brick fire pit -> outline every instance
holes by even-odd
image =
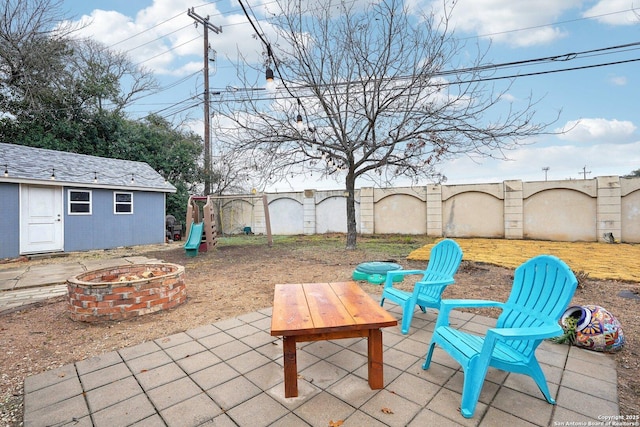
[[[67,279],[68,295],[68,307],[71,319],[78,321],[92,322],[104,320],[123,320],[176,307],[186,301],[186,286],[184,282],[184,267],[176,264],[166,263],[156,263],[152,264],[135,264],[119,266],[86,272]]]

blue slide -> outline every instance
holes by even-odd
[[[184,245],[186,251],[186,255],[190,257],[195,257],[198,253],[201,242],[203,231],[204,226],[203,221],[199,223],[192,223],[190,228],[189,235],[187,241]]]

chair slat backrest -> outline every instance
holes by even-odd
[[[422,280],[426,282],[431,274],[435,274],[439,277],[444,276],[453,277],[459,267],[463,254],[461,249],[455,240],[447,239],[441,241],[431,249],[428,265]]]
[[[548,255],[540,255],[529,260],[516,269],[511,293],[503,311],[499,317],[496,326],[509,328],[526,327],[534,327],[557,322],[572,299],[577,286],[577,280],[569,267],[561,260],[554,256]],[[529,357],[541,341],[519,341],[515,340],[507,343]]]

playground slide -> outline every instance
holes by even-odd
[[[201,243],[202,235],[204,229],[204,225],[203,221],[198,223],[192,223],[187,241],[184,245],[185,250],[187,256],[196,256],[198,252]]]

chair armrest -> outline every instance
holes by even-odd
[[[394,270],[392,271],[388,271],[386,274],[385,284],[385,288],[394,286],[393,285],[393,277],[396,276],[419,275],[417,274],[424,275],[425,271],[426,270]]]
[[[415,283],[416,288],[417,287],[422,286],[426,287],[431,286],[436,286],[449,285],[455,283],[455,281],[452,277],[446,278],[444,277],[440,280],[430,280],[422,281],[422,280]]]
[[[417,282],[420,283],[428,284],[432,283],[441,285],[444,284],[451,284],[455,282],[455,280],[452,276],[431,272],[424,272],[426,276],[422,279]]]
[[[500,338],[506,340],[512,340],[516,339],[521,340],[523,339],[528,340],[533,340],[550,338],[563,334],[563,329],[557,324],[549,324],[540,326],[523,328],[496,328],[490,329],[487,333],[487,335],[492,334],[496,335]]]

